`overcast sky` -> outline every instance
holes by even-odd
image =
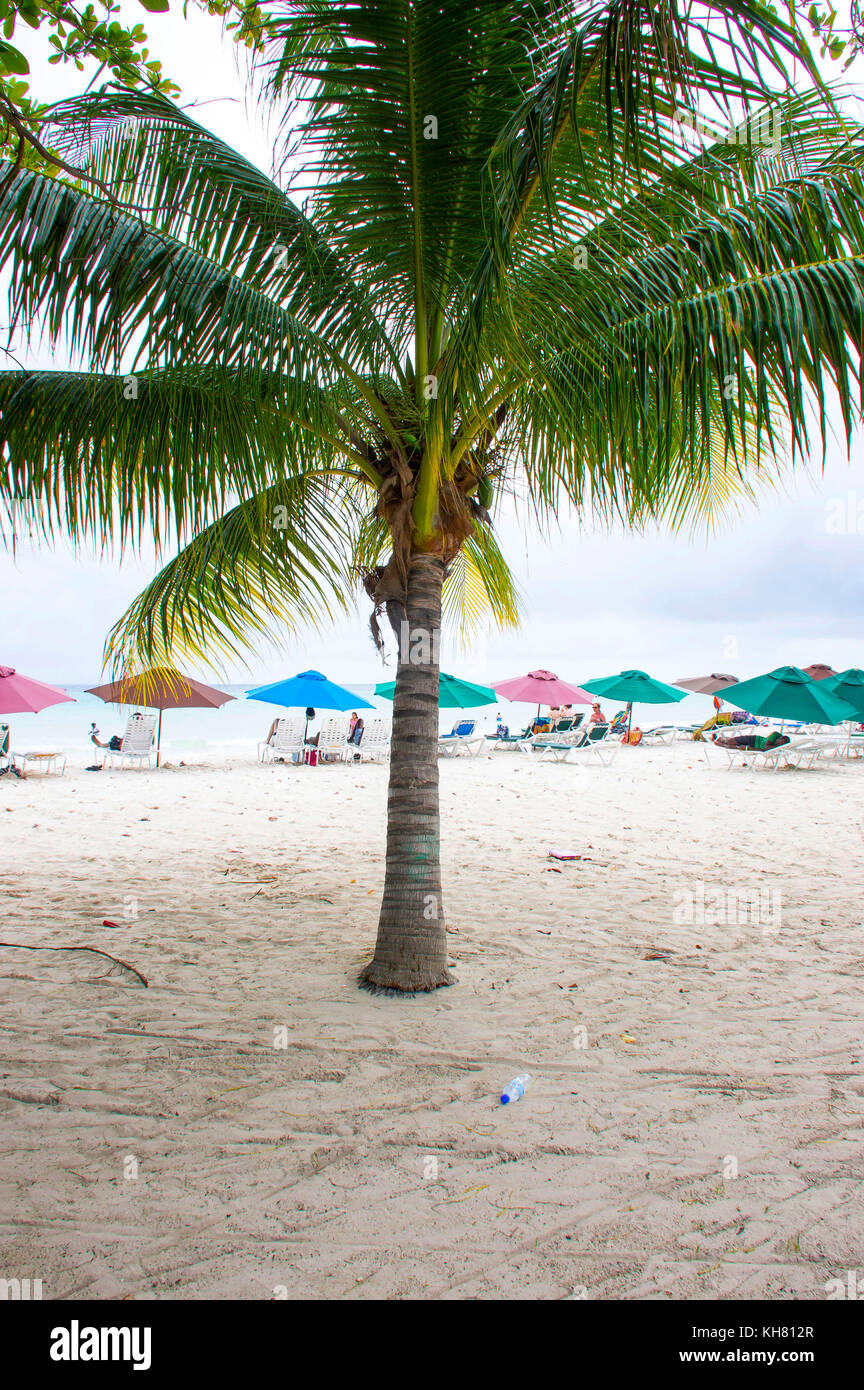
[[[543,665],[576,682],[635,666],[667,680],[719,670],[745,677],[787,663],[827,662],[838,669],[864,664],[864,467],[864,436],[857,432],[850,465],[839,439],[830,447],[825,475],[821,474],[821,453],[779,493],[774,492],[712,540],[583,532],[576,518],[562,520],[560,532],[544,540],[504,518],[499,537],[518,577],[524,600],[522,630],[478,639],[468,651],[455,651],[445,639],[442,665],[470,678],[490,681]],[[66,545],[35,551],[24,545],[14,559],[0,551],[0,590],[4,594],[0,662],[51,682],[86,683],[100,677],[105,633],[154,572],[153,557],[115,559],[75,556]],[[221,39],[219,22],[204,16],[147,15],[133,3],[123,8],[146,26],[152,50],[183,88],[182,102],[198,102],[198,119],[268,170],[272,152],[258,112],[247,99],[233,46]],[[278,651],[250,653],[248,667],[230,666],[228,679],[264,681],[312,665],[349,684],[383,678],[368,631],[365,599],[352,620],[322,633],[313,632]],[[48,68],[56,96],[77,91],[80,77]],[[42,96],[49,88],[39,74],[37,42],[21,37],[36,74],[35,90]]]

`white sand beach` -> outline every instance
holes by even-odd
[[[43,1298],[351,1298],[824,1299],[826,1281],[864,1264],[862,965],[862,767],[859,762],[772,774],[708,769],[697,746],[621,749],[611,768],[533,764],[517,753],[441,764],[445,898],[456,987],[414,998],[371,997],[355,983],[374,941],[382,873],[387,766],[261,767],[248,760],[156,770],[2,781],[2,941],[32,946],[93,946],[142,971],[149,988],[99,955],[1,948],[0,1211],[5,1267],[43,1281]],[[715,896],[762,892],[761,922],[713,920]],[[525,1070],[536,1079],[518,1104],[499,1105],[501,1086]],[[557,865],[548,849],[584,856]]]

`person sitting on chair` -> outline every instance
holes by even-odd
[[[315,709],[311,707],[307,707],[305,714],[306,722],[307,720],[305,743],[308,745],[317,747],[319,741],[320,731],[312,735],[309,732],[309,726],[317,717]]]
[[[99,737],[99,730],[95,724],[95,722],[91,722],[90,731],[90,740],[95,746],[113,751],[119,751],[122,747],[123,738],[119,735],[112,735],[107,742],[101,741]]]

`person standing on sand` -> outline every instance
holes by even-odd
[[[347,741],[350,744],[354,744],[359,745],[362,739],[363,733],[365,727],[363,719],[359,717],[356,711],[352,711],[349,723],[349,729]]]

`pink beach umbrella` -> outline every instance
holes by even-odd
[[[541,705],[592,704],[594,697],[582,689],[566,682],[550,671],[539,669],[520,676],[492,684],[492,688],[500,695],[512,702],[537,703],[538,717]]]
[[[0,714],[38,712],[42,709],[60,702],[73,701],[73,697],[61,689],[21,675],[13,668],[0,666]]]

